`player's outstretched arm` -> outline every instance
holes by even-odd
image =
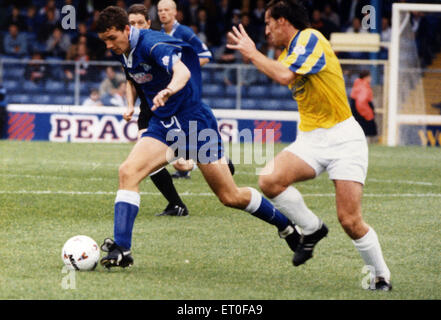
[[[228,32],[228,38],[230,42],[227,46],[229,49],[238,50],[240,51],[242,55],[251,60],[252,63],[262,72],[272,79],[283,85],[289,85],[295,78],[295,73],[290,70],[280,62],[271,59],[267,57],[259,51],[257,49],[253,41],[246,32],[241,23],[239,29],[234,26],[232,32]]]
[[[153,104],[152,111],[156,110],[159,107],[163,107],[167,101],[171,96],[185,87],[191,76],[191,72],[185,65],[182,61],[178,60],[173,66],[173,75],[171,80],[167,87],[159,92],[153,99]]]

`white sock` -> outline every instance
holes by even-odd
[[[276,208],[295,224],[302,228],[302,234],[307,235],[312,234],[320,228],[320,219],[309,209],[307,207],[299,191],[295,187],[290,186],[283,192],[271,200]]]
[[[256,189],[249,187],[248,188],[251,193],[251,198],[250,202],[246,208],[245,207],[245,211],[252,214],[256,212],[259,208],[261,204],[262,200],[262,196],[261,195]]]
[[[361,238],[357,240],[353,240],[353,242],[360,254],[365,263],[365,265],[371,268],[371,271],[375,273],[373,276],[376,277],[383,277],[386,281],[390,281],[390,277],[391,273],[386,264],[383,257],[381,247],[376,232],[369,226],[369,230],[366,235]]]

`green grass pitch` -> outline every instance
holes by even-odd
[[[135,263],[131,268],[106,270],[100,266],[93,272],[64,273],[60,249],[70,236],[81,234],[90,236],[100,244],[104,238],[113,235],[113,205],[118,184],[117,173],[119,164],[124,160],[131,148],[131,144],[60,144],[56,143],[0,141],[0,299],[95,299],[220,300],[369,299],[441,299],[441,153],[439,148],[370,146],[370,163],[363,201],[363,217],[378,233],[385,258],[391,270],[394,289],[391,293],[371,292],[361,288],[366,274],[362,272],[363,264],[357,251],[338,223],[336,216],[333,186],[326,173],[314,180],[297,184],[307,204],[330,228],[329,234],[316,248],[314,258],[296,269],[291,264],[292,254],[283,240],[279,238],[275,228],[243,212],[223,207],[211,192],[198,170],[194,171],[191,180],[174,182],[190,211],[190,217],[155,217],[167,204],[149,179],[141,185],[141,207],[135,224],[132,249]],[[237,164],[235,179],[239,186],[258,186],[254,166]],[[276,144],[276,153],[285,146]]]

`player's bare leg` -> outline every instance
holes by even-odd
[[[355,246],[359,252],[366,265],[370,267],[372,276],[371,283],[371,289],[388,291],[392,289],[390,282],[390,272],[384,260],[380,244],[376,232],[369,225],[365,223],[362,217],[361,200],[362,202],[363,185],[357,182],[351,181],[336,180],[334,182],[336,193],[336,202],[338,219],[344,230],[353,241]]]
[[[223,158],[219,160],[208,164],[198,164],[199,168],[208,184],[221,202],[226,206],[243,210],[264,221],[277,227],[280,232],[293,232],[293,227],[288,219],[281,213],[266,199],[254,188],[246,187],[238,187],[233,179],[227,160]]]
[[[292,184],[298,182],[315,178],[316,174],[315,170],[299,157],[288,151],[282,151],[268,164],[264,170],[272,174],[259,176],[259,185],[264,194],[269,197],[276,207],[296,225],[302,228],[302,236],[299,246],[293,249],[288,240],[288,244],[295,253],[293,260],[293,264],[297,266],[302,264],[312,257],[314,247],[321,239],[327,235],[328,230],[326,226],[306,205],[300,193]]]
[[[251,200],[251,191],[247,188],[239,188],[236,184],[231,174],[227,163],[224,158],[208,164],[197,164],[207,182],[212,190],[217,196],[222,203],[226,206],[239,209],[245,209]]]
[[[139,183],[151,173],[159,169],[168,163],[167,160],[171,158],[171,154],[167,159],[168,146],[156,139],[150,137],[146,137],[141,139],[136,143],[128,157],[119,167],[119,190],[126,190],[138,192],[139,190]]]
[[[146,137],[139,140],[135,145],[127,158],[119,168],[119,189],[116,196],[114,211],[114,240],[107,238],[101,247],[103,251],[108,252],[106,256],[101,259],[101,264],[107,268],[118,266],[119,267],[127,267],[133,264],[133,260],[130,250],[131,246],[133,225],[139,209],[140,202],[139,187],[139,183],[152,172],[167,164],[167,155],[172,155],[167,146],[158,140],[148,137]]]

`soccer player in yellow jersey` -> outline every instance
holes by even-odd
[[[388,291],[392,289],[390,282],[390,272],[384,260],[380,244],[376,232],[362,219],[361,199],[368,166],[368,149],[366,139],[361,128],[352,116],[346,95],[344,81],[340,64],[329,43],[319,31],[309,28],[308,14],[305,8],[296,0],[271,0],[267,6],[265,16],[265,34],[275,46],[283,46],[285,49],[277,61],[268,58],[257,50],[255,45],[241,25],[229,32],[230,49],[238,50],[262,72],[277,82],[290,88],[294,99],[298,102],[300,117],[299,131],[296,141],[280,153],[268,164],[266,169],[273,168],[271,174],[259,176],[259,185],[265,195],[270,198],[277,208],[301,229],[302,236],[299,244],[294,251],[293,263],[296,267],[306,262],[312,255],[314,246],[329,233],[326,225],[307,207],[300,193],[292,184],[297,182],[313,179],[326,170],[335,187],[337,214],[340,224],[351,239],[365,263],[371,270],[371,289]],[[281,238],[289,238],[289,232],[280,232]]]

